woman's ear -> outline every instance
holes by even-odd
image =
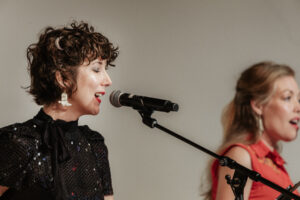
[[[62,77],[61,72],[57,71],[56,70],[55,75],[56,79],[59,84],[61,88],[65,88],[66,87]]]
[[[255,100],[251,100],[250,103],[253,110],[256,114],[260,116],[261,114],[262,116],[262,112],[263,108],[262,104],[259,103]]]

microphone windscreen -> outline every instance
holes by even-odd
[[[120,90],[114,90],[110,95],[110,102],[113,106],[117,107],[121,107],[122,105],[120,103],[119,99],[121,95],[122,94]]]

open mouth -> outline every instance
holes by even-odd
[[[104,95],[101,93],[97,93],[95,94],[96,100],[100,103],[101,103],[101,99],[100,98]]]
[[[99,98],[103,96],[104,95],[100,93],[96,93],[95,96]]]
[[[291,124],[296,125],[300,122],[299,121],[298,119],[294,119],[290,121]]]
[[[300,119],[294,119],[289,121],[291,125],[297,128],[298,130],[299,126],[298,128],[299,120]]]

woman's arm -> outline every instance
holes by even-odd
[[[108,195],[110,196],[104,196],[104,200],[114,200],[113,195]]]
[[[218,185],[217,189],[216,200],[230,200],[235,199],[233,192],[230,186],[231,185],[228,185],[226,180],[225,177],[228,173],[232,178],[235,171],[227,167],[223,167],[219,166],[218,173]],[[249,154],[246,150],[241,147],[237,146],[236,146],[230,149],[225,155],[225,156],[229,157],[237,162],[242,165],[250,169],[252,169],[251,164],[251,159]],[[248,200],[252,184],[252,180],[248,179],[247,180],[244,190],[244,200]]]
[[[4,192],[8,190],[9,188],[5,186],[0,186],[0,195],[1,197],[4,193]]]

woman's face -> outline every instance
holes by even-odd
[[[300,96],[299,89],[294,77],[290,76],[282,77],[275,81],[274,87],[275,91],[270,99],[266,104],[262,106],[262,116],[264,127],[264,132],[273,143],[275,143],[280,140],[285,141],[290,141],[295,139],[299,128],[300,110],[300,101],[299,103]]]
[[[88,114],[95,115],[99,113],[99,106],[101,103],[101,98],[105,93],[106,87],[110,86],[112,82],[109,76],[106,71],[107,61],[99,58],[94,60],[89,63],[87,61],[77,68],[77,89],[71,97],[69,101],[72,105],[72,111],[79,116]]]

